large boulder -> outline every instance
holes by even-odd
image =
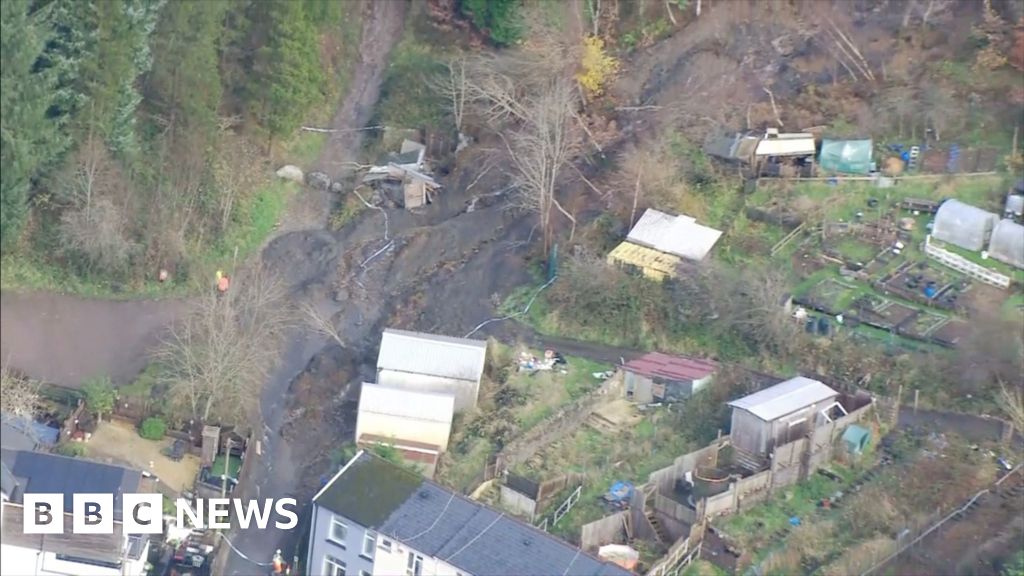
[[[304,173],[299,167],[292,165],[286,165],[277,170],[276,175],[281,178],[299,183],[304,183]]]
[[[332,182],[330,177],[326,174],[322,172],[311,172],[306,175],[306,184],[311,187],[318,190],[327,191],[330,187]]]

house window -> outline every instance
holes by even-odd
[[[422,576],[422,571],[423,557],[412,552],[408,552],[406,576]]]
[[[392,550],[392,542],[387,539],[381,539],[379,547],[390,554]]]
[[[370,574],[371,573],[364,570],[360,570],[359,575],[360,576],[373,576]]]
[[[330,540],[340,545],[344,546],[347,538],[347,526],[337,518],[332,518],[329,539]]]
[[[373,559],[376,540],[376,533],[369,531],[367,531],[364,536],[363,545],[361,555],[362,556],[368,559]]]
[[[342,561],[334,557],[327,555],[324,560],[324,574],[327,576],[346,576],[346,564]]]

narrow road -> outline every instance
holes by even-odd
[[[159,340],[160,331],[185,312],[188,304],[181,300],[118,301],[94,300],[52,293],[2,293],[0,297],[0,357],[4,366],[39,380],[73,388],[79,387],[84,379],[99,376],[108,376],[117,384],[129,382],[145,367],[147,350]]]

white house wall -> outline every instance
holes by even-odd
[[[55,554],[11,545],[0,545],[0,574],[24,576],[54,576],[58,575],[77,576],[140,576],[144,573],[146,553],[138,560],[127,562],[124,573],[120,568],[111,568],[82,563],[58,560]]]
[[[474,408],[476,404],[479,386],[479,382],[463,380],[388,370],[379,370],[377,376],[377,385],[422,392],[440,394],[449,394],[455,397],[455,411],[459,412]]]
[[[443,452],[447,447],[452,423],[408,418],[400,416],[361,411],[358,415],[356,433],[357,440],[364,434],[368,434],[398,439],[425,443],[438,446]]]
[[[408,559],[408,555],[410,551],[417,553],[423,557],[423,566],[421,576],[471,576],[467,573],[463,572],[442,561],[418,552],[401,542],[393,542],[390,554],[378,546],[373,568],[373,576],[388,576],[405,575]],[[378,536],[378,544],[381,540]]]

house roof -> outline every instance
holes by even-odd
[[[391,329],[386,329],[383,333],[377,364],[378,371],[387,370],[479,382],[482,375],[485,363],[487,346],[485,341],[457,338]]]
[[[395,388],[369,383],[364,383],[361,391],[358,410],[360,414],[367,413],[382,414],[406,418],[424,420],[446,423],[451,424],[454,412],[454,397],[450,395],[425,393]]]
[[[939,207],[936,213],[932,230],[932,235],[935,239],[950,243],[968,250],[980,251],[987,243],[992,230],[998,220],[998,216],[992,213],[954,199],[950,199],[943,202]]]
[[[74,493],[108,493],[114,495],[114,520],[121,521],[122,494],[140,491],[141,471],[80,459],[38,452],[4,449],[0,458],[12,474],[18,485],[11,497],[11,501],[21,503],[25,493],[59,493],[64,495],[64,510],[72,510]]]
[[[361,452],[313,499],[317,504],[403,543],[426,555],[430,555],[474,576],[505,576],[512,574],[595,576],[624,576],[632,573],[609,562],[604,562],[545,532],[433,483],[408,470],[365,452]]]
[[[120,565],[123,553],[122,536],[123,524],[115,521],[112,534],[82,534],[72,533],[70,528],[72,520],[70,514],[65,514],[65,532],[61,534],[25,534],[23,527],[24,514],[22,505],[3,505],[3,544],[35,550],[41,550],[114,565]]]
[[[813,134],[805,133],[784,133],[771,137],[766,137],[759,142],[755,151],[755,156],[799,156],[814,155],[816,151],[815,143]]]
[[[0,417],[0,447],[12,450],[34,450],[38,445],[51,446],[56,444],[59,438],[59,430],[30,419],[17,417],[4,412]]]
[[[683,215],[675,216],[652,209],[647,209],[626,237],[628,241],[663,252],[696,261],[703,260],[723,233],[718,230],[697,224],[694,218]]]
[[[1,470],[4,489],[13,504],[3,507],[4,544],[67,555],[117,565],[121,563],[124,552],[121,518],[122,497],[125,492],[138,492],[142,474],[136,470],[85,460],[38,452],[4,449],[0,454]],[[22,529],[23,513],[21,506],[26,493],[59,493],[64,495],[64,509],[66,514],[72,510],[73,495],[77,493],[114,494],[114,529],[112,534],[74,534],[67,527],[71,521],[70,514],[65,517],[65,533],[48,535],[26,535]],[[140,556],[146,541],[143,537],[129,541],[128,557],[136,559]],[[10,489],[12,481],[16,487]]]
[[[838,396],[838,392],[818,381],[806,377],[798,376],[771,387],[730,402],[728,406],[745,410],[765,421],[772,421],[780,417],[790,414],[813,404]]]
[[[699,380],[713,374],[719,365],[715,362],[710,360],[669,355],[656,352],[652,352],[626,363],[623,367],[623,370],[649,377],[662,377],[674,380]]]
[[[680,257],[626,241],[621,243],[609,253],[608,258],[609,263],[617,262],[641,268],[645,276],[655,280],[663,280],[666,276],[675,277],[681,261]]]

